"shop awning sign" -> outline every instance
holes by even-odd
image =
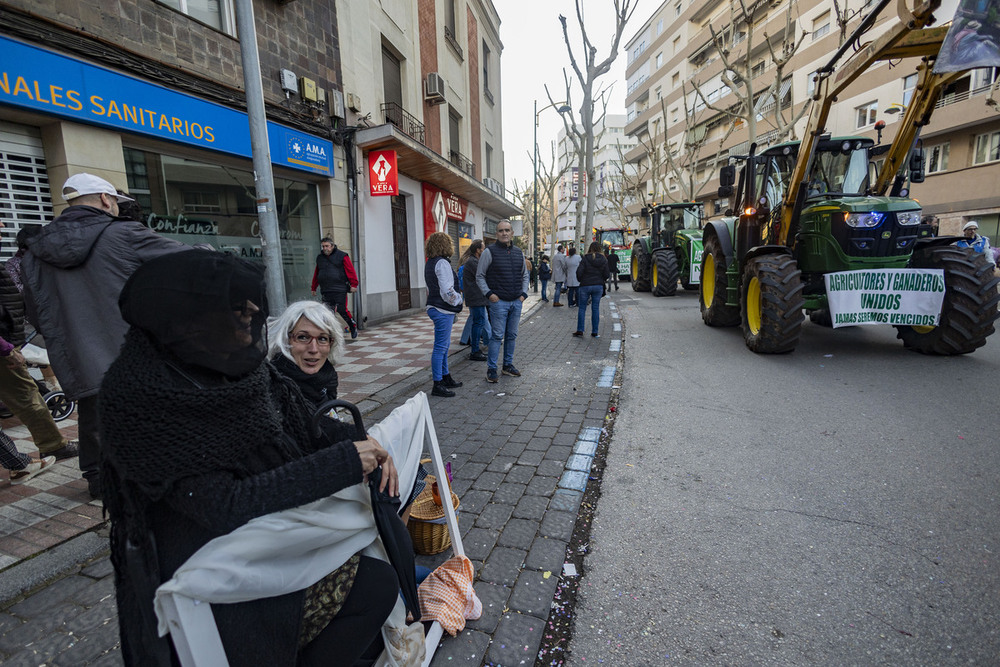
[[[369,169],[370,191],[371,196],[399,196],[398,181],[397,156],[395,150],[381,150],[379,151],[372,151],[368,153]]]
[[[38,47],[0,36],[0,103],[100,126],[248,158],[252,157],[248,117],[244,112]],[[274,164],[330,177],[334,175],[332,141],[269,121],[267,125],[270,154]]]

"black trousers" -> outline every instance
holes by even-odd
[[[300,651],[298,667],[351,667],[364,656],[375,658],[380,652],[380,629],[394,606],[399,593],[399,584],[394,570],[389,563],[362,555],[351,590],[339,612],[319,635]]]
[[[347,302],[348,292],[322,292],[322,296],[323,302],[327,304],[333,311],[339,314],[352,329],[356,327],[356,323],[347,306]]]

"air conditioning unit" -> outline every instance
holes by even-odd
[[[438,105],[446,102],[445,95],[445,81],[437,72],[432,72],[427,75],[425,82],[425,100],[432,105]]]

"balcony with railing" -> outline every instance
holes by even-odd
[[[476,171],[475,164],[472,160],[455,150],[449,150],[449,159],[451,163],[472,177],[476,179]]]
[[[407,112],[399,105],[391,102],[381,104],[381,109],[384,117],[384,121],[397,127],[401,131],[415,140],[423,144],[425,143],[425,126],[413,116]]]

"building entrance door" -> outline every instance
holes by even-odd
[[[407,222],[405,198],[400,196],[392,196],[391,201],[391,209],[395,278],[398,297],[398,308],[400,312],[411,308],[409,263]]]

